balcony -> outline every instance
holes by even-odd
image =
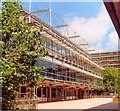
[[[94,86],[98,86],[97,83],[93,82],[92,82],[89,80],[84,80],[77,77],[73,77],[59,74],[51,73],[52,72],[41,71],[41,76],[46,77],[46,79],[50,80],[63,81],[67,83],[70,83],[80,85]]]

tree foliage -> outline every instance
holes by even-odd
[[[103,77],[104,75],[103,80],[103,86],[105,91],[108,92],[114,92],[114,93],[117,97],[120,96],[120,84],[119,80],[120,78],[119,73],[119,69],[113,68],[106,68],[102,71]]]
[[[2,46],[1,68],[2,69],[1,74],[1,79],[0,79],[2,83],[2,100],[3,104],[2,105],[3,109],[11,109],[13,105],[12,102],[15,98],[19,89],[19,84],[27,84],[28,86],[32,86],[36,85],[38,81],[42,79],[40,75],[40,71],[44,69],[44,67],[40,67],[34,66],[35,62],[36,62],[36,58],[39,58],[44,56],[47,55],[47,52],[44,47],[41,46],[42,37],[41,36],[40,31],[42,30],[42,26],[38,27],[32,26],[34,27],[31,27],[24,23],[24,21],[22,17],[23,14],[22,7],[19,2],[2,2],[2,15],[1,19],[2,27],[1,33],[2,31],[2,39],[0,43]]]

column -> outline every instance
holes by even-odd
[[[78,99],[78,89],[76,87],[76,99]]]
[[[48,100],[48,87],[46,85],[46,92],[47,102]]]
[[[73,99],[73,88],[71,88],[70,91],[71,95],[70,99]]]
[[[49,90],[50,88],[49,95],[49,101],[52,101],[52,87],[50,85]]]
[[[42,103],[43,101],[43,86],[41,89],[41,93]]]
[[[64,100],[67,100],[67,90],[65,86],[64,89]]]
[[[64,100],[64,87],[62,85],[62,100]]]
[[[89,88],[88,90],[88,95],[87,93],[88,99],[90,94],[89,93]]]
[[[56,92],[55,101],[57,99],[58,100],[59,99],[57,89],[57,85],[55,88],[56,89],[55,92]]]
[[[91,96],[90,97],[92,98],[92,88],[91,91],[91,95],[90,93]]]
[[[86,99],[87,98],[86,93],[86,89],[84,89],[84,99]]]

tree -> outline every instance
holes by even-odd
[[[34,65],[37,60],[36,58],[44,57],[48,53],[45,49],[45,48],[41,46],[42,37],[40,33],[42,29],[42,26],[38,27],[31,27],[24,23],[24,21],[22,18],[23,13],[22,12],[22,7],[19,2],[2,2],[2,15],[1,19],[2,27],[1,33],[2,31],[2,39],[0,42],[0,43],[2,46],[1,68],[2,69],[1,73],[1,77],[0,81],[2,84],[2,108],[5,109],[13,109],[13,102],[11,101],[15,100],[16,96],[18,92],[19,86],[21,84],[26,84],[31,87],[37,85],[37,82],[41,80],[42,78],[40,75],[40,71],[44,69],[44,67],[40,67],[34,66]]]
[[[120,94],[120,89],[119,84],[120,86],[119,81],[119,70],[115,68],[106,68],[102,71],[103,77],[104,75],[103,80],[103,86],[105,91],[108,92],[114,92],[114,94],[120,96],[119,92]]]

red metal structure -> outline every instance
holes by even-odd
[[[111,0],[103,0],[106,8],[109,14],[114,25],[120,39],[120,1],[118,0],[119,1],[113,0],[109,1]]]

